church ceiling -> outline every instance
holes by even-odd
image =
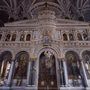
[[[89,15],[90,17],[90,0],[0,0],[0,10],[6,11],[9,15],[11,17],[19,19],[19,18],[22,19],[21,17],[25,17],[29,18],[27,17],[32,17],[32,10],[34,7],[37,8],[35,7],[39,8],[45,4],[46,2],[48,6],[48,7],[52,8],[54,7],[58,9],[60,13],[58,13],[62,15],[60,16],[64,16],[61,18],[65,18],[76,19],[79,17],[83,18],[84,20],[88,20],[86,19],[90,20]]]

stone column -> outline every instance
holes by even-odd
[[[2,33],[1,41],[5,41],[6,37],[5,36],[5,32]]]
[[[83,42],[85,40],[83,36],[83,34],[81,34]]]
[[[59,57],[56,61],[56,68],[57,80],[57,84],[59,89],[61,84],[60,82],[60,78],[61,74],[60,72],[61,66],[60,65],[61,59]]]
[[[85,67],[83,61],[81,61],[81,66],[83,74],[83,76],[82,76],[85,82],[85,86],[88,86],[88,82],[87,75],[85,69]]]
[[[38,89],[38,84],[39,72],[39,61],[36,57],[36,86]]]
[[[2,61],[1,69],[0,74],[1,75],[2,75],[4,66],[4,61]]]
[[[4,59],[1,64],[0,76],[0,83],[3,81],[1,76],[2,76],[3,71],[4,67]]]
[[[75,41],[78,41],[77,33],[78,33],[75,29],[74,34],[75,32],[75,39],[74,37]]]
[[[31,61],[29,60],[28,66],[27,77],[27,85],[30,85],[30,73],[31,65]]]
[[[67,33],[67,38],[68,40],[66,41],[70,41],[69,33]]]
[[[7,83],[8,86],[11,85],[13,72],[14,68],[15,62],[16,61],[12,60],[9,73]]]
[[[37,74],[36,65],[36,58],[33,58],[32,61],[34,62],[34,66],[32,66],[32,77],[33,85],[36,85],[37,78]]]
[[[82,33],[81,36],[83,42],[84,40],[83,34]]]
[[[24,41],[26,41],[27,33],[24,32]]]
[[[66,63],[65,59],[62,60],[63,62],[64,74],[66,86],[68,86],[68,75]]]
[[[16,34],[16,41],[20,41],[21,32],[17,31]]]

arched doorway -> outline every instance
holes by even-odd
[[[12,56],[11,52],[7,51],[4,51],[0,56],[0,86],[1,86],[5,85],[8,78],[9,73],[11,64]]]
[[[27,74],[28,62],[29,58],[29,54],[25,51],[20,51],[22,52],[17,53],[16,57],[15,60],[16,58],[14,70],[13,79],[12,85],[19,86],[24,86],[26,84]]]
[[[67,66],[68,76],[69,82],[71,86],[76,87],[85,86],[83,77],[82,68],[80,61],[80,59],[77,53],[73,51],[68,51],[65,56],[66,56],[66,61],[67,59],[66,63],[67,61]]]
[[[85,68],[88,80],[89,78],[90,80],[90,51],[87,50],[83,52],[82,55]]]
[[[54,89],[57,90],[58,89],[57,86],[57,80],[56,67],[55,57],[53,53],[49,51],[46,51],[42,52],[39,58],[39,75],[38,86],[38,90],[50,90]]]

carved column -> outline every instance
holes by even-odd
[[[36,59],[32,58],[30,58],[28,66],[27,79],[27,83],[28,87],[30,85],[36,85]],[[34,63],[34,64],[33,65],[33,63]]]
[[[4,61],[2,61],[1,67],[0,76],[0,78],[3,72],[4,66]]]
[[[31,85],[36,85],[36,78],[37,80],[36,75],[37,71],[36,70],[36,59],[34,58],[32,58],[32,62],[30,63],[32,63],[31,68],[32,72],[30,73],[32,77],[31,78]]]
[[[34,78],[35,82],[34,83],[36,86],[37,82],[36,84],[37,80],[37,70],[36,66],[37,62],[36,64],[36,58],[35,61],[34,72],[35,72],[34,76],[35,80]]]
[[[38,77],[39,73],[39,59],[38,61],[36,56],[34,60],[35,60],[34,72],[35,70],[35,80],[34,78],[35,82],[34,83],[37,88],[38,86],[38,81],[39,75]]]
[[[17,31],[16,34],[16,41],[20,41],[21,32]]]
[[[9,74],[7,82],[8,87],[10,85],[11,85],[13,73],[15,62],[15,60],[12,60],[10,68]]]
[[[31,61],[29,60],[28,66],[27,77],[27,85],[30,85],[30,73],[31,65]]]
[[[2,32],[2,34],[1,41],[5,41],[6,35],[5,37],[5,32]]]
[[[65,33],[67,34],[67,38],[68,40],[66,41],[70,41],[69,33]]]
[[[80,64],[81,62],[81,66],[83,74],[82,78],[83,80],[84,78],[83,83],[85,83],[85,86],[88,86],[88,81],[86,72],[84,64],[82,60],[81,60]]]
[[[63,63],[64,71],[65,83],[67,87],[68,85],[68,76],[67,67],[65,59],[62,59]]]
[[[74,41],[78,41],[77,32],[78,31],[74,31],[75,37],[74,39],[76,40]]]

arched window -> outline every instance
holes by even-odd
[[[57,76],[56,71],[56,64],[55,60],[56,62],[54,54],[50,51],[46,51],[42,52],[39,58],[40,62],[39,60],[39,74],[40,72],[39,77],[38,83],[40,90],[43,85],[44,87],[43,88],[49,87],[48,88],[52,90],[53,90],[54,87],[55,90],[59,90],[57,88],[57,79],[55,78],[57,78],[56,74]],[[44,83],[44,84],[41,83],[45,82]],[[53,82],[53,84],[50,83]],[[59,73],[59,70],[58,71]]]
[[[72,42],[74,39],[73,34],[70,33],[69,36],[69,38]]]
[[[23,34],[21,34],[20,39],[20,41],[24,41],[25,35]]]
[[[15,69],[12,85],[13,83],[17,86],[22,86],[24,84],[23,80],[26,80],[27,76],[28,64],[29,56],[27,52],[23,51],[21,52],[19,52],[16,56],[16,60],[17,60],[15,64]],[[13,81],[16,80],[16,82]]]
[[[67,66],[68,76],[69,80],[72,80],[69,82],[72,86],[76,87],[74,86],[81,86],[82,85],[83,86],[84,85],[82,81],[83,80],[82,75],[80,71],[81,71],[81,66],[79,58],[79,56],[77,55],[78,54],[72,51],[68,51],[66,54]]]
[[[90,51],[84,51],[82,55],[82,58],[83,56],[85,66],[86,72],[88,79],[90,79]]]
[[[10,39],[11,35],[9,34],[7,34],[6,37],[5,41],[10,41]]]
[[[15,41],[16,39],[16,34],[13,34],[11,40],[11,41]]]
[[[2,53],[0,57],[0,85],[4,85],[5,83],[5,81],[8,77],[10,69],[11,61],[12,56],[10,52],[8,51],[6,51]]]
[[[63,36],[63,40],[66,41],[68,40],[67,36],[64,32]]]
[[[30,79],[30,85],[34,85],[35,83],[34,84],[35,78],[35,61],[31,61],[31,65],[30,72],[31,70],[30,74],[31,78]]]
[[[85,33],[83,33],[83,37],[85,41],[86,40],[87,42],[88,38],[88,35]]]
[[[30,41],[31,37],[31,35],[29,33],[26,37],[26,41]]]
[[[78,40],[82,41],[82,36],[79,32],[77,35]]]
[[[0,41],[2,37],[2,34],[0,34]]]

